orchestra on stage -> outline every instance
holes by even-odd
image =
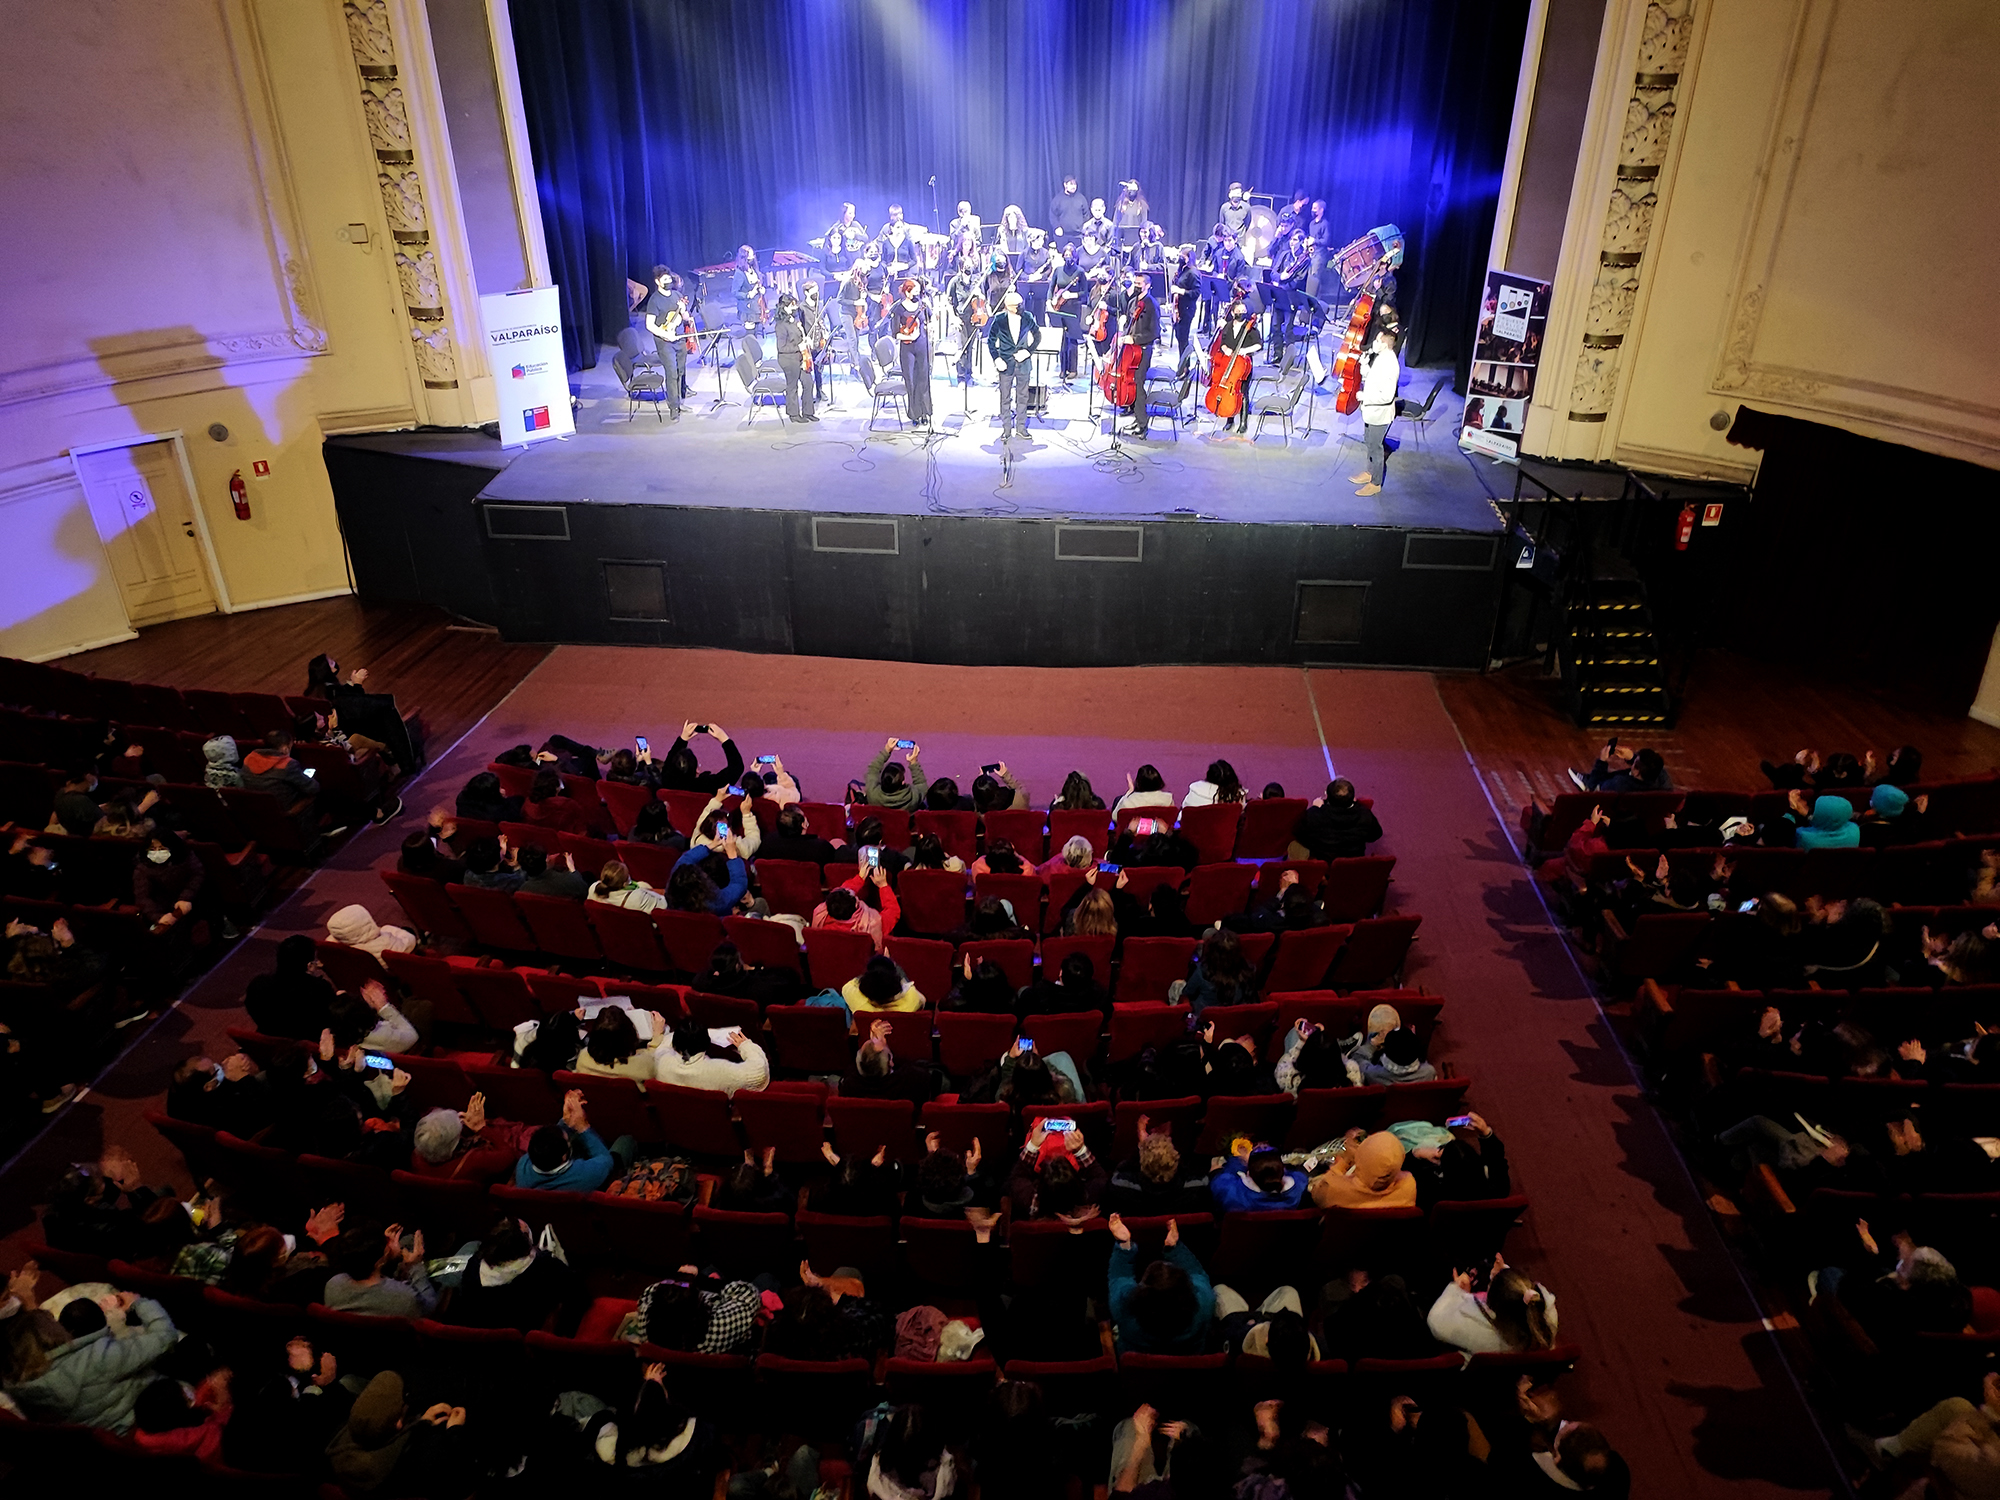
[[[882,381],[913,426],[930,427],[936,360],[970,412],[970,389],[986,374],[998,389],[1003,437],[1024,430],[1028,415],[1047,415],[1051,386],[1071,390],[1079,377],[1123,422],[1122,435],[1147,437],[1151,405],[1182,411],[1197,382],[1224,435],[1248,441],[1254,381],[1263,378],[1326,395],[1342,414],[1359,409],[1363,365],[1384,330],[1400,340],[1395,274],[1404,261],[1404,236],[1386,225],[1337,245],[1324,203],[1299,190],[1285,203],[1231,183],[1205,239],[1169,244],[1137,180],[1122,181],[1112,199],[1085,196],[1067,176],[1036,227],[1018,203],[987,220],[965,199],[942,230],[910,223],[894,202],[879,229],[862,222],[850,202],[806,251],[739,249],[732,262],[700,268],[687,279],[665,264],[652,268],[651,285],[630,284],[639,358],[658,365],[675,421],[688,394],[688,366],[700,351],[721,368],[732,363],[752,396],[782,397],[788,419],[814,422],[833,366],[847,365],[873,394]],[[1337,341],[1330,361],[1320,351],[1327,335]],[[1170,338],[1172,362],[1155,363]]]

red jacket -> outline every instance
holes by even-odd
[[[815,928],[832,928],[867,933],[873,941],[878,953],[885,951],[887,935],[894,931],[900,919],[900,908],[893,887],[886,883],[878,888],[882,905],[879,912],[860,896],[862,886],[871,883],[864,871],[836,887],[856,893],[857,908],[853,916],[845,920],[832,918],[823,902],[814,911],[810,925]]]

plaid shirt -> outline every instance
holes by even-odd
[[[692,1352],[714,1354],[745,1352],[754,1343],[757,1317],[761,1307],[761,1295],[751,1283],[739,1280],[726,1283],[719,1291],[700,1289],[699,1294],[710,1313],[707,1331]],[[637,1306],[638,1336],[642,1339],[649,1337],[650,1316],[654,1287],[649,1285],[642,1293]]]

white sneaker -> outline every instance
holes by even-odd
[[[1589,791],[1584,774],[1571,767],[1567,772],[1569,778],[1579,791]]]

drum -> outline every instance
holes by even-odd
[[[1265,265],[1270,263],[1271,253],[1277,230],[1277,215],[1268,205],[1252,204],[1249,210],[1249,220],[1239,237],[1239,248],[1246,261],[1252,265]]]

